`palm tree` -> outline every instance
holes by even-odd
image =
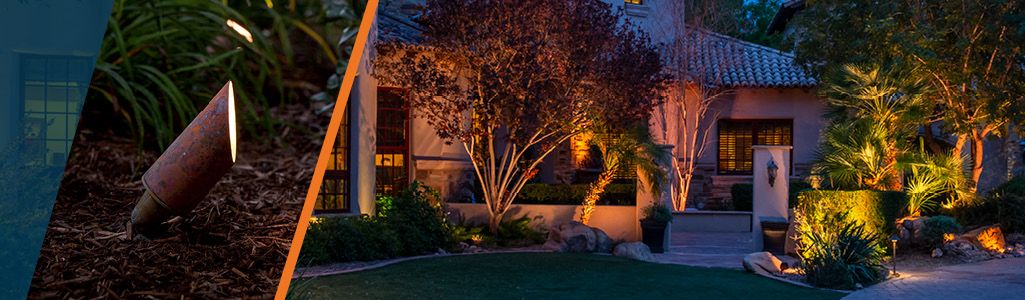
[[[882,66],[863,67],[852,65],[845,65],[833,76],[827,78],[823,93],[831,109],[827,115],[833,119],[833,125],[827,130],[823,146],[820,150],[821,165],[819,169],[827,174],[841,176],[832,180],[861,187],[889,190],[901,189],[900,173],[897,164],[898,157],[906,152],[907,142],[927,115],[927,106],[921,96],[926,86],[924,80],[912,69],[899,66]]]
[[[670,153],[655,143],[648,128],[641,126],[633,126],[627,130],[617,133],[613,130],[603,130],[589,135],[589,143],[597,148],[602,160],[602,171],[599,175],[597,180],[591,184],[582,204],[581,223],[588,224],[591,216],[596,208],[597,201],[605,191],[616,175],[622,168],[633,165],[639,169],[649,184],[649,188],[657,194],[661,191],[661,184],[666,176],[666,171],[661,168],[662,163],[667,159]]]

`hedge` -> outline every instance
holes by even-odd
[[[846,212],[848,219],[864,224],[866,230],[878,234],[883,238],[887,239],[896,232],[895,221],[903,216],[908,200],[905,193],[894,191],[877,191],[867,190],[845,191],[815,190],[807,190],[799,193],[796,212],[808,216],[835,216]]]
[[[524,185],[514,202],[516,204],[537,204],[560,205],[580,205],[590,188],[590,184],[557,184],[532,183]],[[599,199],[598,205],[620,205],[631,206],[636,204],[636,183],[613,183],[608,185],[605,191]],[[478,187],[474,194],[478,203],[483,203],[483,192]]]
[[[1025,177],[1016,177],[990,191],[985,197],[981,197],[974,201],[968,201],[960,203],[953,208],[952,212],[963,225],[982,226],[999,223],[1005,233],[1025,233]]]

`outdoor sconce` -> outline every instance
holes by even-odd
[[[891,259],[892,265],[892,274],[890,274],[894,277],[900,277],[900,275],[896,270],[896,259],[897,247],[897,243],[900,239],[898,235],[896,234],[895,234],[891,236],[892,247],[893,251],[893,255]]]
[[[770,158],[770,160],[767,164],[768,182],[771,188],[772,186],[773,188],[777,175],[778,169],[779,169],[777,165],[774,160]]]
[[[173,217],[185,215],[195,208],[216,184],[231,168],[235,162],[237,132],[233,87],[230,81],[212,98],[209,103],[171,144],[141,178],[145,191],[133,210],[127,230],[130,237],[134,237],[134,232],[143,234]]]

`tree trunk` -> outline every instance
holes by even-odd
[[[499,224],[500,226],[502,219],[503,221],[504,212],[498,212],[500,213],[495,213],[490,216],[489,221],[489,230],[491,234],[497,235],[499,230]]]
[[[589,224],[589,220],[596,207],[596,202],[604,192],[613,179],[614,176],[618,168],[605,168],[598,178],[590,187],[588,193],[583,202],[581,214],[581,223],[585,224]]]
[[[973,130],[971,137],[972,146],[971,144],[972,166],[971,177],[972,183],[971,187],[973,192],[977,190],[983,168],[984,148],[983,142],[985,137],[981,135],[978,131]]]
[[[923,125],[924,129],[924,140],[926,145],[930,150],[934,154],[941,154],[943,153],[942,149],[934,136],[932,123],[927,123]]]

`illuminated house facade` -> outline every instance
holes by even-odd
[[[461,145],[446,145],[424,120],[413,118],[403,102],[401,90],[379,84],[372,74],[372,63],[376,53],[372,43],[379,41],[417,42],[419,29],[412,16],[416,13],[415,6],[401,1],[382,1],[376,17],[346,110],[336,144],[315,210],[319,214],[366,214],[371,212],[375,195],[399,189],[415,179],[439,190],[446,199],[463,199],[474,196],[472,167]],[[815,95],[816,81],[794,65],[790,54],[706,31],[707,56],[729,56],[740,62],[724,72],[724,81],[736,91],[712,108],[718,116],[713,120],[706,153],[699,160],[689,207],[724,210],[731,208],[729,190],[734,183],[751,182],[752,154],[750,146],[756,144],[793,145],[794,181],[807,176],[820,131],[826,122],[821,118],[826,104]],[[580,153],[571,142],[552,154],[543,166],[539,178],[545,182],[570,183],[574,168],[584,168],[574,157]],[[655,26],[651,20],[658,18],[651,7],[658,2],[633,4],[613,1],[615,6],[625,6],[627,15],[643,29]],[[683,124],[669,124],[669,133],[665,143],[673,145],[681,143],[675,129]]]
[[[356,78],[355,85],[346,108],[343,124],[315,211],[319,214],[367,214],[372,212],[375,195],[396,190],[416,179],[436,189],[451,202],[472,201],[474,179],[471,165],[461,145],[445,143],[424,120],[413,118],[403,103],[402,90],[380,85],[372,75],[376,41],[418,42],[419,28],[414,20],[417,13],[415,1],[381,1]],[[702,36],[696,60],[710,64],[725,59],[734,62],[727,66],[709,65],[719,71],[717,81],[733,90],[730,94],[716,102],[703,125],[709,128],[705,152],[698,160],[687,209],[706,210],[733,210],[730,190],[733,184],[752,182],[753,145],[787,145],[793,147],[791,163],[788,167],[791,181],[808,181],[820,134],[827,122],[823,117],[827,104],[816,93],[818,81],[794,64],[793,54],[705,31],[697,30]],[[552,183],[572,183],[580,168],[587,168],[574,158],[580,154],[571,141],[550,155],[538,176],[541,181]],[[665,18],[658,6],[665,4],[658,1],[610,1],[615,9],[623,8],[629,18],[657,41],[667,38],[656,29]],[[669,121],[663,142],[681,150],[680,128],[695,125]],[[669,120],[681,119],[673,116],[671,108]]]

